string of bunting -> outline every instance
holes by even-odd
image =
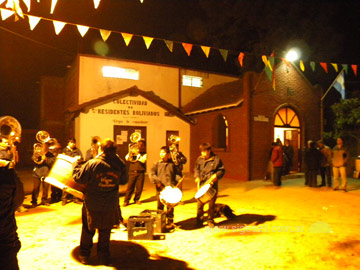
[[[175,43],[180,43],[188,56],[190,55],[194,46],[200,47],[207,59],[212,51],[218,51],[226,63],[230,51],[237,56],[237,59],[241,67],[243,67],[245,55],[245,53],[236,51],[188,43],[162,39],[151,37],[122,32],[111,30],[102,29],[94,27],[49,19],[50,18],[39,17],[22,13],[21,17],[23,18],[27,17],[29,22],[30,30],[34,30],[40,21],[41,20],[51,21],[54,26],[55,34],[59,35],[65,25],[71,25],[76,26],[81,36],[84,37],[90,28],[91,29],[98,30],[104,42],[106,42],[112,33],[121,34],[127,47],[135,36],[142,38],[147,49],[149,49],[154,39],[163,41],[171,53],[173,51]],[[265,55],[261,55],[269,79],[273,81],[273,86],[275,90],[274,71],[275,58],[279,59],[272,54],[269,56]],[[1,19],[5,20],[13,15],[17,16],[18,12],[16,8],[10,7],[11,9],[0,8]],[[348,64],[329,63],[337,73],[339,69],[340,64],[344,70],[347,75],[348,73]],[[324,62],[317,63],[322,67],[325,72],[328,73],[328,63]],[[355,76],[357,76],[357,69],[358,65],[354,64],[350,64],[351,68]],[[311,61],[309,64],[312,71],[315,72],[317,62]],[[305,63],[300,59],[299,64],[300,70],[305,71]],[[285,64],[289,65],[290,63],[284,58],[280,58]],[[18,0],[7,0],[13,3],[20,1]],[[95,7],[100,1],[94,0]],[[256,55],[255,54],[247,52],[246,54]],[[0,0],[1,5],[5,0]],[[27,9],[31,9],[29,5]],[[270,73],[272,78],[270,79]]]

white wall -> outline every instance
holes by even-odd
[[[189,160],[190,154],[190,124],[174,116],[170,117],[165,115],[165,110],[141,96],[136,97],[128,97],[120,99],[111,100],[104,104],[100,104],[92,108],[86,113],[82,112],[76,120],[76,137],[80,150],[85,154],[90,145],[91,139],[94,135],[103,138],[110,137],[112,140],[114,136],[114,125],[137,126],[147,126],[147,142],[146,140],[148,159],[147,165],[148,173],[154,163],[159,160],[159,155],[160,147],[164,145],[167,139],[166,134],[166,130],[178,130],[181,140],[180,149]],[[119,101],[123,103],[123,101],[139,101],[142,105],[129,105],[119,104]],[[138,111],[143,112],[150,112],[154,114],[153,116],[135,115]],[[189,172],[189,162],[184,167],[184,172]],[[124,143],[128,145],[129,141]]]

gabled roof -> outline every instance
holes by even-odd
[[[234,107],[240,105],[243,101],[243,80],[237,80],[232,82],[216,85],[210,88],[183,107],[182,111],[187,115],[202,113],[221,109]]]
[[[167,111],[171,115],[176,116],[185,121],[189,123],[194,123],[194,120],[190,116],[186,116],[181,110],[161,98],[152,91],[144,91],[137,88],[137,86],[133,86],[133,87],[113,93],[81,104],[73,106],[67,109],[66,112],[75,113],[85,111],[92,107],[93,107],[97,104],[116,98],[122,98],[130,96],[141,96],[145,98]]]

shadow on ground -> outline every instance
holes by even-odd
[[[189,268],[187,263],[183,261],[157,255],[156,254],[150,255],[148,251],[142,246],[138,244],[133,242],[123,241],[111,241],[112,267],[115,269],[164,269],[189,270],[193,268]],[[89,265],[92,266],[100,265],[96,254],[97,243],[93,246],[92,253],[93,254],[89,259]],[[72,250],[71,255],[75,260],[79,261],[79,247]]]

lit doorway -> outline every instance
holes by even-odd
[[[274,141],[280,139],[284,146],[286,139],[294,151],[291,165],[290,172],[298,172],[301,167],[300,160],[301,162],[300,153],[300,122],[298,117],[294,110],[289,107],[284,107],[279,109],[275,116],[274,127]]]

